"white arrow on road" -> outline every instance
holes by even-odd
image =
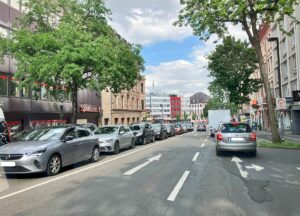
[[[143,168],[148,165],[154,161],[158,161],[160,159],[161,155],[160,153],[159,155],[149,158],[148,161],[144,162],[144,163],[139,165],[123,174],[124,175],[129,176],[133,174]]]
[[[265,168],[254,164],[251,164],[251,166],[244,166],[248,169],[255,169],[256,171],[260,171],[264,169]]]
[[[298,170],[300,170],[300,167],[297,167]]]
[[[246,170],[243,170],[242,165],[240,163],[244,162],[239,158],[234,156],[231,160],[232,162],[236,163],[237,166],[241,175],[243,178],[247,178],[249,174],[248,173]]]

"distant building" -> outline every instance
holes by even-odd
[[[205,107],[210,98],[209,96],[201,92],[197,92],[199,93],[196,93],[192,96],[190,98],[190,116],[192,117],[194,112],[195,116],[196,114],[196,119],[194,120],[198,120],[202,119],[203,110]]]
[[[176,119],[178,115],[180,119],[181,117],[181,97],[180,97],[176,95],[170,95],[170,99],[171,111],[171,118],[175,120],[176,120]]]
[[[170,96],[166,94],[164,94],[150,93],[146,95],[146,108],[149,114],[149,118],[154,119],[158,119],[171,120],[171,113],[170,100]]]
[[[145,99],[145,78],[141,76],[141,79],[137,81],[137,84],[130,90],[124,90],[117,94],[113,94],[110,90],[105,90],[101,92],[102,96],[103,112],[102,125],[110,125],[125,124],[138,123],[142,121],[146,114]]]
[[[187,117],[187,120],[190,120],[190,98],[188,97],[181,97],[181,118],[184,119],[184,115],[188,116]]]

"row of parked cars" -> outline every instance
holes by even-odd
[[[146,144],[150,142],[154,142],[158,139],[162,140],[166,138],[194,130],[191,124],[159,124],[141,123],[128,126],[126,125],[117,125],[96,127],[92,124],[86,125],[71,125],[40,128],[24,132],[14,137],[15,141],[0,146],[0,172],[4,172],[8,174],[43,173],[50,176],[58,174],[63,167],[76,163],[87,160],[94,162],[99,160],[101,152],[110,152],[117,155],[121,149],[134,149],[136,144]]]

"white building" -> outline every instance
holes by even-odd
[[[203,110],[205,107],[209,99],[209,96],[201,92],[197,92],[199,93],[196,93],[192,96],[190,98],[190,112],[191,116],[195,115],[197,117],[193,120],[202,120]]]
[[[190,120],[190,98],[188,97],[183,97],[182,95],[181,100],[181,116],[182,120],[184,118],[184,114],[187,114],[188,116],[188,120]]]
[[[158,119],[171,120],[170,98],[169,95],[163,94],[155,94],[151,93],[146,95],[146,108],[151,117]]]

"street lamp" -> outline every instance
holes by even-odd
[[[277,61],[278,67],[277,65],[278,71],[278,75],[277,73],[278,77],[279,91],[279,97],[282,98],[281,83],[281,78],[280,65],[280,61],[279,46],[279,38],[277,37],[269,37],[268,40],[270,42],[276,42],[277,48],[277,57],[278,63]]]

